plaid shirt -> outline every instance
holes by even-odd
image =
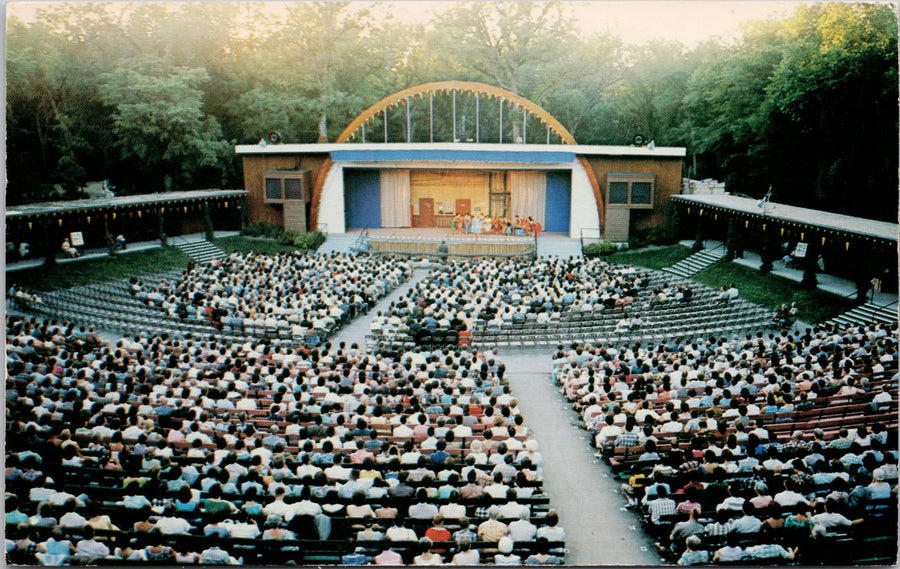
[[[729,533],[730,529],[730,525],[726,523],[713,522],[705,526],[704,531],[705,535],[713,537],[714,536],[725,536]]]
[[[630,432],[624,432],[615,438],[614,446],[618,448],[625,448],[629,447],[638,446],[639,440],[637,434]]]
[[[667,498],[658,498],[653,500],[648,503],[648,507],[652,523],[656,524],[660,524],[660,517],[675,514],[676,502],[670,498],[666,497]]]
[[[487,519],[488,517],[488,511],[489,507],[484,506],[486,507],[480,507],[476,508],[475,513],[475,517],[481,519]]]
[[[750,546],[745,549],[745,553],[754,559],[765,559],[779,557],[788,558],[790,554],[783,546],[776,544],[759,544],[761,545]]]
[[[467,538],[470,542],[478,541],[478,537],[476,533],[468,529],[462,529],[457,531],[453,534],[453,538],[456,543],[460,543]]]

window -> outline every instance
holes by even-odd
[[[633,182],[631,186],[631,200],[633,204],[652,204],[652,183],[648,182]]]
[[[282,203],[289,200],[296,200],[309,201],[310,197],[311,177],[311,170],[293,170],[291,171],[268,171],[264,173],[265,199],[266,203]]]
[[[266,194],[266,200],[282,200],[282,190],[281,185],[283,181],[279,178],[266,178],[265,182]]]
[[[624,206],[635,208],[653,208],[653,192],[655,180],[655,174],[633,174],[611,173],[607,175],[608,185],[608,204]]]
[[[628,182],[609,182],[609,203],[622,204],[628,204]]]

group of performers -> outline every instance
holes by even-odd
[[[540,223],[535,221],[531,216],[527,217],[516,216],[512,221],[505,217],[493,217],[489,215],[479,214],[474,216],[460,213],[454,216],[451,222],[451,227],[455,233],[490,234],[521,235],[536,235],[541,231],[542,227]]]

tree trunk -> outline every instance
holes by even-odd
[[[702,216],[698,215],[697,221],[695,241],[692,247],[692,252],[698,252],[704,249],[702,226]]]
[[[318,125],[318,136],[317,143],[328,143],[327,122],[327,113],[323,112],[320,118]]]
[[[817,265],[819,253],[818,241],[818,237],[814,235],[810,235],[809,243],[804,261],[804,270],[801,282],[801,288],[808,290],[814,290],[817,286],[817,281],[816,274],[818,269]]]

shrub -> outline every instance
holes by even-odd
[[[653,227],[648,232],[648,241],[655,245],[670,245],[674,244],[678,241],[677,236],[674,230],[664,227]]]
[[[281,244],[290,247],[295,247],[302,250],[316,250],[326,241],[326,235],[320,231],[301,233],[291,230],[286,230],[280,226],[263,222],[255,222],[244,226],[241,231],[241,235],[252,237],[262,237],[272,239],[277,241]]]
[[[600,256],[605,256],[610,255],[618,251],[618,247],[610,241],[604,239],[594,243],[592,243],[584,247],[583,251],[583,255],[588,258]]]
[[[265,233],[265,222],[255,222],[253,223],[249,223],[242,227],[241,232],[240,230],[241,235],[255,237],[262,237]]]
[[[639,249],[651,245],[656,245],[663,246],[675,244],[677,240],[675,232],[669,228],[656,226],[648,229],[639,229],[631,231],[629,237],[629,249]]]
[[[242,235],[253,237],[263,237],[280,240],[285,231],[283,227],[274,224],[270,224],[261,221],[245,225],[241,230]]]
[[[319,248],[326,240],[325,234],[320,231],[314,231],[301,234],[296,234],[293,239],[293,245],[300,249],[313,251]]]

